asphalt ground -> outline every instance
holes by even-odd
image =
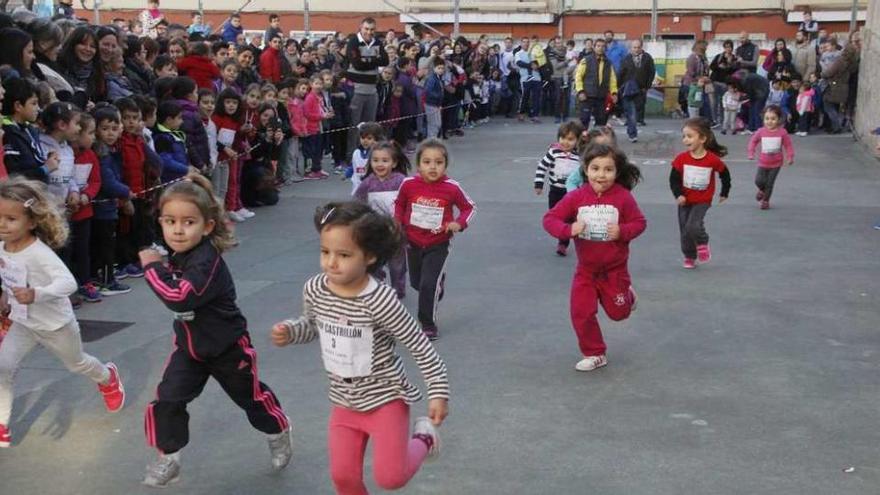
[[[880,336],[879,232],[870,227],[880,219],[880,166],[847,136],[794,137],[798,162],[780,173],[770,211],[760,211],[754,199],[754,164],[746,160],[746,136],[719,136],[732,149],[727,161],[734,179],[731,200],[707,213],[714,261],[691,272],[681,269],[676,210],[667,182],[669,162],[680,149],[680,121],[649,120],[637,144],[620,144],[646,176],[634,193],[648,220],[648,230],[632,243],[630,270],[641,302],[631,319],[616,324],[600,316],[608,346],[609,366],[588,374],[573,370],[579,355],[568,317],[569,289],[575,258],[554,255],[555,242],[540,228],[547,198],[533,195],[534,166],[555,136],[555,124],[521,124],[502,118],[452,140],[450,173],[479,205],[472,227],[454,239],[445,298],[440,307],[441,340],[435,344],[448,365],[452,387],[451,414],[442,428],[443,452],[438,460],[425,466],[402,492],[416,494],[876,494],[880,485]],[[327,386],[317,344],[280,349],[270,346],[267,333],[273,323],[300,312],[302,283],[318,271],[318,241],[310,220],[317,204],[347,197],[351,185],[334,177],[284,188],[282,202],[237,227],[242,246],[226,255],[259,357],[260,377],[274,389],[294,423],[295,459],[283,473],[272,474],[265,440],[213,381],[190,406],[191,443],[182,452],[182,481],[169,491],[189,494],[332,493],[326,449]],[[11,424],[15,446],[0,452],[0,494],[109,494],[150,493],[138,484],[155,453],[143,441],[143,409],[152,398],[171,342],[171,315],[139,279],[131,292],[79,310],[88,352],[119,365],[128,395],[123,412],[106,414],[99,395],[88,379],[70,374],[46,351],[37,350],[25,360],[16,380],[16,399]],[[416,294],[410,290],[405,304],[415,310]],[[410,376],[421,385],[418,370],[409,364]],[[414,416],[426,409],[422,402],[413,407]]]

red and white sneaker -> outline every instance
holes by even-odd
[[[10,447],[11,443],[11,435],[9,430],[6,425],[0,424],[0,448],[6,448]]]
[[[710,262],[711,258],[711,250],[709,244],[697,245],[697,262],[701,264],[705,264]]]
[[[576,364],[575,369],[578,371],[586,372],[594,370],[607,365],[607,359],[605,355],[601,355],[587,356],[580,361]]]
[[[109,361],[106,365],[110,372],[110,378],[107,385],[98,384],[98,387],[103,397],[107,411],[112,413],[117,412],[124,406],[125,396],[124,388],[116,365]]]
[[[695,260],[691,258],[685,258],[683,262],[683,268],[688,269],[695,269],[696,267]]]

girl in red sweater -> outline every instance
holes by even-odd
[[[597,317],[599,303],[610,319],[618,321],[628,318],[635,308],[637,299],[628,271],[629,243],[646,229],[646,221],[630,191],[641,180],[641,171],[621,152],[610,145],[596,144],[588,149],[582,160],[582,168],[588,184],[565,195],[542,219],[546,231],[560,240],[574,239],[578,262],[572,284],[570,304],[571,319],[583,358],[574,367],[579,371],[590,371],[607,365],[606,348]]]
[[[78,140],[74,143],[75,163],[74,177],[80,189],[80,207],[70,216],[71,232],[69,243],[71,268],[79,287],[78,294],[88,302],[100,302],[102,297],[97,286],[90,281],[91,271],[90,249],[91,231],[91,222],[94,212],[91,202],[97,195],[101,187],[101,176],[100,161],[92,148],[95,141],[95,120],[89,113],[81,113],[80,118],[81,129]]]
[[[306,135],[303,139],[303,154],[307,163],[311,165],[311,170],[304,178],[309,179],[323,179],[330,175],[322,170],[321,164],[323,156],[323,137],[321,133],[321,123],[325,119],[334,117],[332,111],[326,112],[323,106],[323,96],[324,84],[321,74],[315,74],[310,79],[311,90],[305,97],[303,112],[306,119]]]
[[[687,149],[673,160],[669,178],[670,186],[677,203],[681,240],[681,248],[684,255],[683,268],[694,269],[697,261],[701,264],[708,263],[711,259],[711,251],[709,247],[709,238],[704,226],[704,218],[713,200],[715,189],[715,174],[718,174],[722,182],[719,204],[724,202],[728,197],[731,185],[730,173],[721,158],[727,154],[727,148],[717,142],[708,120],[699,117],[687,120],[682,131],[682,141]]]
[[[245,149],[246,141],[245,135],[242,131],[242,116],[243,112],[241,96],[233,89],[227,87],[218,96],[214,114],[211,117],[217,129],[217,145],[219,152],[219,160],[228,160],[229,173],[227,191],[225,198],[225,208],[230,219],[237,222],[243,222],[246,218],[240,211],[244,208],[240,196],[240,154]]]

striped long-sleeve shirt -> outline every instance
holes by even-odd
[[[425,380],[429,399],[449,399],[449,389],[446,366],[416,322],[397,298],[393,289],[370,278],[368,285],[357,297],[351,298],[337,296],[328,289],[326,274],[319,274],[306,281],[303,292],[303,315],[298,319],[284,321],[290,333],[290,343],[298,344],[320,339],[323,360],[330,382],[330,402],[360,412],[369,411],[395,400],[402,399],[410,404],[423,398],[419,389],[408,381],[401,358],[394,352],[395,342],[399,342],[410,351]]]
[[[535,189],[542,189],[546,180],[550,186],[564,190],[566,189],[566,181],[569,176],[577,172],[580,165],[579,156],[574,152],[563,150],[558,143],[553,143],[537,166],[534,182]]]

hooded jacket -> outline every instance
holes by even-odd
[[[181,105],[183,118],[183,122],[181,129],[186,136],[188,163],[200,170],[204,170],[209,163],[210,157],[210,151],[207,133],[202,122],[197,104],[187,99],[178,99],[177,102]]]
[[[39,139],[39,130],[27,124],[18,124],[8,117],[3,117],[2,126],[4,133],[3,139],[4,161],[9,176],[22,176],[28,179],[33,179],[48,183],[49,172],[45,165],[46,155]]]
[[[200,89],[210,89],[214,88],[214,80],[221,76],[220,70],[214,62],[209,57],[202,55],[188,55],[177,61],[177,66],[181,76],[187,76],[193,79]]]
[[[161,179],[163,183],[185,176],[188,170],[187,148],[186,143],[186,136],[184,132],[177,130],[171,130],[160,124],[159,123],[153,136],[156,150],[162,160],[162,170]]]

